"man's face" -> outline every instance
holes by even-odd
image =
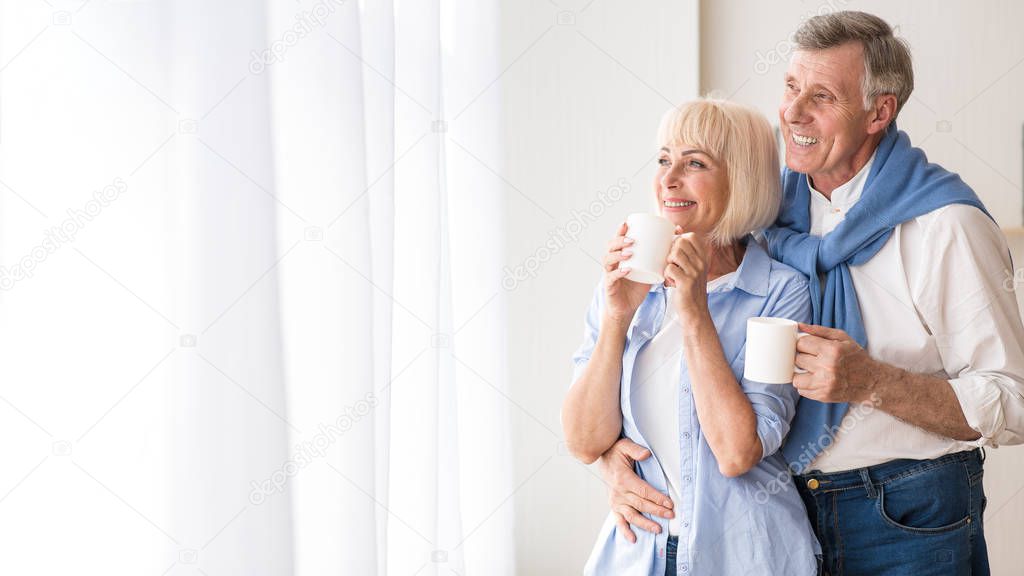
[[[859,42],[852,42],[824,50],[795,52],[786,73],[784,94],[779,110],[780,125],[786,144],[785,162],[791,170],[809,175],[817,188],[830,191],[853,177],[866,163],[875,147],[869,133],[874,112],[864,110],[861,86],[864,73],[863,48]]]

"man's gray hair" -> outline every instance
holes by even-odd
[[[914,86],[913,69],[909,45],[901,38],[895,37],[892,27],[879,17],[867,13],[855,11],[841,11],[816,16],[809,19],[795,32],[794,41],[798,50],[810,51],[827,49],[855,41],[860,42],[863,47],[865,70],[862,85],[865,109],[870,109],[876,96],[890,93],[896,97],[897,103],[894,119],[909,98]]]

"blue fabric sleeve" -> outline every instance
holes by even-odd
[[[742,378],[741,374],[740,384],[752,406],[757,422],[757,433],[762,445],[762,460],[779,450],[790,428],[790,424],[795,414],[799,394],[792,384],[764,384]],[[762,316],[787,318],[798,322],[809,323],[811,319],[811,305],[807,279],[795,274],[780,286],[778,298],[773,298],[766,306]],[[745,343],[741,354],[745,354]]]
[[[603,305],[603,277],[595,289],[585,318],[582,343],[573,356],[573,373],[571,384],[576,382],[589,361],[597,342],[600,326],[601,312]]]

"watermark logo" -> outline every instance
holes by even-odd
[[[770,71],[772,67],[780,62],[785,61],[794,50],[795,46],[791,39],[786,39],[779,42],[773,47],[765,52],[759,51],[755,51],[756,61],[754,65],[755,74],[762,75]],[[828,0],[828,2],[819,6],[816,11],[810,11],[800,18],[801,22],[805,21],[814,16],[822,15],[832,13],[837,11],[848,3],[848,0]]]
[[[281,36],[261,52],[252,51],[249,69],[252,74],[261,74],[269,66],[283,61],[287,51],[315,30],[324,27],[327,18],[335,12],[347,0],[322,0],[309,11],[301,12],[295,15],[296,23],[285,31]]]
[[[792,475],[800,473],[811,465],[815,457],[832,444],[836,435],[840,432],[848,432],[855,428],[863,419],[875,411],[881,404],[881,398],[872,392],[870,401],[851,406],[848,412],[839,425],[834,425],[825,433],[819,436],[817,440],[806,445],[795,463],[788,463],[788,468],[780,472],[772,479],[766,483],[757,482],[757,489],[754,495],[754,501],[758,504],[765,504],[772,496],[791,489],[793,482]]]
[[[325,425],[321,423],[316,434],[309,440],[296,445],[294,454],[267,478],[261,481],[252,481],[249,502],[255,505],[261,505],[271,495],[283,492],[289,480],[294,477],[304,468],[327,454],[328,449],[336,443],[339,438],[352,429],[354,425],[367,416],[380,403],[375,394],[371,392],[351,406],[346,407],[334,422]]]
[[[577,243],[583,231],[629,191],[631,187],[626,178],[619,178],[616,184],[598,193],[598,198],[592,202],[585,211],[572,210],[569,220],[555,230],[549,233],[547,241],[519,264],[513,267],[505,267],[501,287],[507,291],[515,290],[524,280],[536,278],[539,269],[555,255],[568,246]]]
[[[37,267],[63,246],[72,242],[87,223],[91,222],[127,190],[127,184],[119,177],[102,189],[94,191],[91,199],[81,207],[67,210],[68,217],[58,226],[52,227],[44,232],[44,239],[37,245],[32,248],[12,266],[0,266],[0,290],[9,291],[19,282],[33,277]]]

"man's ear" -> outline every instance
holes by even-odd
[[[884,131],[894,119],[896,114],[897,101],[895,95],[889,94],[883,94],[875,97],[874,107],[871,112],[872,116],[868,125],[868,134],[874,134]]]

